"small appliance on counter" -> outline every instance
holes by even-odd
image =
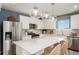
[[[36,29],[37,27],[37,25],[35,24],[30,23],[29,26],[30,29]]]
[[[42,32],[42,34],[47,34],[47,29],[43,29]]]
[[[39,34],[33,33],[34,32],[29,32],[26,34],[31,35],[31,38],[35,38],[39,37]]]

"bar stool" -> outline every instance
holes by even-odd
[[[45,48],[44,51],[44,55],[61,55],[61,44],[58,44],[52,48]]]
[[[53,48],[51,52],[50,51],[49,55],[61,55],[61,44],[57,44],[59,45],[55,46],[55,48]]]
[[[63,43],[61,45],[61,54],[64,55],[70,54],[69,50],[68,49],[69,45],[67,44],[69,43],[68,40],[67,40],[63,41]]]

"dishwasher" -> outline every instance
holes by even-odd
[[[73,41],[72,42],[71,48],[70,46],[69,49],[71,49],[71,50],[79,52],[79,37],[70,37],[69,41]]]

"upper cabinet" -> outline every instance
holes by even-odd
[[[22,25],[22,28],[25,29],[30,29],[30,28],[29,24],[33,25],[32,24],[36,26],[36,29],[56,29],[55,22],[55,20],[48,19],[40,20],[34,17],[28,17],[20,15],[20,21]],[[32,25],[31,27],[33,27]]]
[[[20,21],[22,25],[22,28],[25,29],[30,29],[30,27],[33,27],[28,25],[32,24],[36,25],[36,29],[41,29],[42,27],[41,28],[42,24],[41,26],[41,20],[39,20],[36,18],[32,17],[28,17],[20,15]]]
[[[24,16],[20,15],[20,21],[23,29],[29,29],[29,19],[31,18]]]
[[[32,18],[29,20],[29,23],[34,24],[36,25],[36,29],[41,29],[42,27],[41,20],[38,19],[34,17],[30,17]]]
[[[79,14],[75,15],[72,15],[71,18],[71,29],[79,29]]]
[[[42,20],[42,26],[43,24],[42,29],[55,29],[55,25],[53,20],[49,19],[45,19],[47,20]]]

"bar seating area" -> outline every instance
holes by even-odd
[[[62,41],[60,42],[55,44],[53,48],[49,47],[48,47],[44,49],[44,53],[42,54],[47,55],[70,55],[70,52],[68,48],[70,47],[68,40],[64,40],[66,41]]]

